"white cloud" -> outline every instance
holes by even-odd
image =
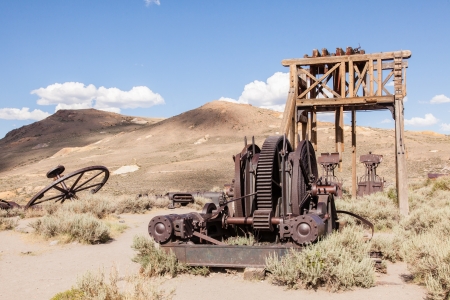
[[[0,119],[13,120],[34,120],[38,121],[43,119],[49,116],[50,114],[46,112],[36,109],[30,112],[28,107],[23,107],[22,109],[14,108],[1,108],[0,111]]]
[[[318,113],[317,115],[317,119],[322,122],[334,122],[335,120],[335,113],[333,112],[326,112],[324,113]],[[345,116],[344,117],[345,119]]]
[[[444,95],[445,94],[439,94],[441,95],[437,95],[433,97],[430,101],[431,104],[438,104],[450,102],[450,98]]]
[[[380,123],[384,124],[388,123],[392,123],[394,121],[391,119],[385,119],[380,122]]]
[[[289,90],[289,73],[276,72],[272,76],[268,78],[266,82],[256,80],[250,83],[246,84],[238,100],[232,99],[233,98],[221,97],[219,100],[245,104],[250,104],[255,106],[277,110],[284,110],[284,106],[287,99],[287,95]]]
[[[144,0],[146,6],[148,6],[152,4],[153,3],[157,5],[160,5],[160,0]]]
[[[56,105],[55,111],[62,109],[73,109],[94,108],[107,111],[120,112],[120,108],[128,108],[149,107],[160,104],[164,104],[164,99],[160,94],[155,93],[145,86],[137,86],[128,91],[123,91],[117,88],[109,88],[101,87],[97,88],[91,84],[86,86],[82,83],[76,82],[66,82],[62,84],[57,83],[31,91],[31,94],[35,94],[41,98],[36,102],[41,105]]]
[[[408,97],[406,95],[403,99],[403,102],[407,102],[408,101]]]
[[[393,88],[394,84],[394,81],[390,81],[384,86],[392,86]]]
[[[445,123],[441,123],[440,125],[440,129],[443,131],[450,131],[450,124]]]
[[[406,125],[419,126],[428,126],[436,124],[439,120],[430,113],[429,114],[425,114],[425,118],[415,117],[412,118],[408,120],[409,119],[405,119],[405,123]]]

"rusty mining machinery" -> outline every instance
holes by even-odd
[[[21,208],[26,209],[35,208],[39,208],[39,204],[49,201],[62,204],[67,200],[77,200],[78,198],[77,193],[87,192],[94,194],[100,190],[106,183],[109,177],[109,170],[103,166],[91,166],[80,169],[67,174],[62,174],[65,170],[65,166],[59,165],[47,172],[46,177],[53,180],[53,182],[46,186],[30,199],[28,203],[23,207],[15,202],[0,199],[0,209],[4,209]]]
[[[246,138],[244,148],[234,156],[235,172],[232,184],[228,184],[218,206],[213,203],[206,203],[201,213],[194,212],[183,214],[158,215],[151,219],[148,226],[149,235],[167,251],[173,251],[180,262],[193,266],[230,267],[263,267],[267,256],[275,253],[282,257],[289,249],[296,248],[315,242],[339,228],[339,222],[337,214],[344,211],[336,211],[334,197],[337,193],[337,185],[327,183],[318,176],[318,170],[314,148],[308,140],[301,141],[294,152],[286,136],[269,136],[264,142],[261,148],[255,144],[254,139],[248,144]],[[226,240],[231,237],[244,236],[253,234],[258,243],[252,246],[238,246],[226,244]],[[364,223],[371,225],[370,223],[357,216]]]

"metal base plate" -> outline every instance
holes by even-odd
[[[289,251],[291,249],[301,250],[302,249],[291,245],[261,246],[246,246],[224,245],[212,245],[208,244],[196,245],[188,245],[184,244],[178,245],[165,245],[161,245],[161,248],[168,252],[172,251],[180,262],[184,263],[190,266],[224,267],[237,268],[256,267],[261,268],[265,267],[265,261],[268,256],[276,254],[280,257],[286,255]]]

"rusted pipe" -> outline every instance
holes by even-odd
[[[234,225],[252,225],[253,223],[253,217],[230,217],[226,219],[226,223],[229,225],[233,224]],[[271,224],[276,225],[280,224],[281,222],[281,218],[276,217],[272,217],[271,220]]]

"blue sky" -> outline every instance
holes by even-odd
[[[253,105],[279,107],[285,100],[286,68],[281,65],[281,59],[301,57],[315,48],[327,48],[332,52],[336,47],[361,46],[367,53],[406,50],[412,50],[407,77],[408,99],[405,105],[406,130],[430,130],[450,134],[450,79],[447,72],[450,68],[449,50],[450,46],[449,29],[450,0],[428,2],[422,1],[221,1],[130,0],[124,1],[22,1],[6,0],[0,2],[0,138],[13,129],[43,118],[61,108],[75,108],[94,107],[128,115],[154,117],[169,117],[200,106],[215,99],[228,98],[249,102]],[[358,125],[393,129],[394,124],[388,111],[373,113],[358,113]]]

